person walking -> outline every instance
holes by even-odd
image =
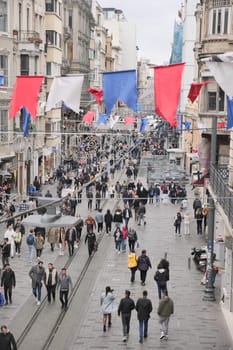
[[[115,224],[116,229],[117,227],[121,227],[121,226],[123,222],[123,213],[121,209],[119,208],[121,207],[117,207],[114,214],[113,220]]]
[[[27,236],[26,241],[28,248],[29,258],[29,262],[32,263],[33,261],[35,248],[34,244],[35,246],[35,238],[33,229],[30,229],[30,230]]]
[[[136,242],[137,242],[137,238],[138,239],[136,231],[131,226],[128,231],[128,241],[129,249],[130,251],[134,251]]]
[[[21,250],[22,236],[21,231],[20,233],[20,228],[18,225],[15,230],[14,237],[13,236],[14,240],[15,248],[15,252],[18,257],[20,257]]]
[[[15,232],[13,228],[13,224],[11,223],[10,222],[7,226],[7,229],[5,233],[4,234],[4,238],[8,238],[8,241],[11,247],[11,258],[15,257],[14,256],[15,248],[14,238]]]
[[[196,218],[196,212],[198,208],[202,208],[202,203],[200,199],[199,198],[195,198],[195,200],[193,202],[194,218]]]
[[[70,276],[66,274],[68,273],[67,272],[66,268],[62,268],[60,273],[58,277],[57,288],[58,289],[60,290],[60,296],[61,308],[65,310],[66,311],[68,307],[68,298],[70,287],[72,290],[73,286],[72,281]]]
[[[64,227],[61,227],[59,230],[58,240],[59,244],[59,256],[63,256],[65,254],[66,242],[66,232]]]
[[[1,278],[1,287],[5,288],[4,289],[5,305],[8,305],[8,301],[9,299],[9,303],[12,304],[12,288],[15,288],[16,284],[15,274],[13,270],[11,268],[10,264],[6,264],[3,272]]]
[[[5,268],[3,267],[7,264],[9,264],[10,253],[11,251],[11,246],[8,241],[8,238],[4,238],[3,242],[0,246],[1,247],[2,259],[2,267]]]
[[[51,302],[51,295],[54,303],[55,301],[56,288],[58,280],[58,275],[57,271],[52,263],[50,263],[49,262],[48,267],[45,272],[44,281],[47,291],[47,296],[49,305]]]
[[[0,336],[0,349],[3,350],[17,350],[17,345],[15,339],[13,335],[8,329],[6,325],[2,325],[0,329],[1,329]]]
[[[51,250],[53,253],[55,246],[55,245],[58,241],[59,235],[59,231],[57,227],[52,227],[48,229],[47,236],[48,244],[49,242]]]
[[[139,323],[139,343],[143,343],[143,337],[146,338],[147,338],[148,334],[148,322],[150,317],[150,313],[151,313],[153,309],[151,300],[147,298],[148,294],[148,293],[145,289],[142,294],[142,298],[139,298],[136,303],[136,307],[137,315]]]
[[[104,219],[106,230],[106,234],[111,234],[112,227],[113,217],[110,210],[108,209],[105,215],[104,214]]]
[[[157,268],[157,270],[154,276],[154,280],[156,281],[158,289],[158,294],[159,300],[161,300],[162,294],[162,292],[167,291],[167,282],[169,279],[169,267],[165,268],[164,263],[163,265],[163,260],[165,260],[166,259],[162,259],[158,265]]]
[[[178,234],[179,237],[181,237],[181,227],[182,217],[180,212],[177,212],[177,213],[174,223],[175,230],[175,234]]]
[[[202,229],[203,215],[202,208],[197,208],[196,213],[197,230],[197,234],[202,234]]]
[[[167,340],[168,338],[168,326],[170,318],[170,317],[174,312],[174,304],[171,298],[169,296],[168,298],[168,293],[167,291],[163,291],[162,299],[159,303],[158,309],[157,312],[159,317],[160,333],[160,340]]]
[[[110,328],[112,324],[111,321],[112,312],[114,311],[114,304],[115,296],[113,295],[113,291],[110,286],[108,286],[105,288],[105,292],[102,293],[101,296],[100,300],[101,310],[103,314],[103,332],[106,332],[106,324],[108,320],[108,327]]]
[[[133,249],[129,252],[127,262],[128,267],[131,271],[131,280],[130,280],[132,284],[135,280],[135,275],[137,270],[138,262],[137,263],[138,259],[138,258],[136,254],[134,249]]]
[[[39,260],[42,254],[44,243],[44,239],[40,232],[38,232],[35,238],[35,243],[36,255]]]
[[[150,259],[149,258],[146,254],[146,250],[142,250],[141,254],[138,259],[138,268],[140,272],[141,285],[144,286],[145,286],[145,283],[148,269],[151,268],[152,268]]]
[[[77,233],[75,227],[74,227],[71,225],[70,225],[66,232],[65,237],[65,241],[67,242],[69,254],[70,257],[73,256],[74,252],[74,244],[77,239]]]
[[[43,266],[43,262],[42,261],[38,261],[37,265],[33,266],[32,267],[29,272],[29,277],[31,278],[32,282],[32,290],[37,302],[37,306],[41,304],[41,292],[42,284],[44,281],[45,274],[45,270]]]
[[[122,253],[125,253],[126,251],[126,244],[127,240],[128,230],[126,226],[127,225],[123,225],[121,230],[122,234],[121,249]]]
[[[129,221],[132,217],[132,212],[128,205],[129,204],[125,204],[125,206],[123,210],[123,217],[125,224],[125,225],[127,228],[128,230],[128,225]]]
[[[102,209],[98,209],[98,211],[95,217],[95,220],[97,224],[97,232],[99,233],[103,231],[103,223],[104,219],[102,211]]]
[[[114,236],[115,244],[115,248],[119,255],[121,253],[121,249],[122,237],[122,232],[120,228],[121,227],[117,227],[113,235]]]
[[[121,316],[122,323],[123,329],[123,342],[126,342],[129,334],[130,328],[131,313],[134,308],[135,310],[135,303],[133,299],[131,298],[130,297],[130,293],[131,294],[129,290],[126,290],[125,293],[125,297],[121,299],[118,308],[118,316]]]
[[[90,257],[97,249],[97,245],[96,236],[94,232],[90,229],[89,230],[86,235],[85,240],[85,245],[87,241],[88,245],[88,251]]]

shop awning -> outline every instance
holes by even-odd
[[[6,162],[10,161],[17,156],[14,154],[16,153],[12,152],[7,154],[3,154],[1,155],[0,153],[0,162]]]

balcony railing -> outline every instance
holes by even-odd
[[[25,42],[29,42],[38,44],[42,43],[42,40],[40,36],[40,33],[39,33],[35,31],[20,31],[19,34],[19,40]]]
[[[210,178],[210,184],[217,198],[218,203],[220,204],[229,220],[230,223],[233,228],[233,192],[228,185],[229,170],[228,170],[226,166],[219,166],[215,167],[213,166],[211,167]]]

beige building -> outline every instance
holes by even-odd
[[[1,11],[0,24],[0,70],[4,77],[3,86],[0,93],[0,106],[1,150],[0,157],[1,161],[0,165],[1,169],[7,170],[12,174],[13,184],[19,194],[26,194],[27,187],[38,173],[39,158],[42,154],[44,135],[36,132],[44,129],[44,112],[41,106],[45,96],[42,87],[40,96],[38,100],[38,114],[36,120],[31,120],[31,124],[29,136],[24,138],[22,134],[22,116],[20,111],[11,122],[8,119],[8,113],[10,98],[16,75],[44,75],[44,14],[45,10],[44,3],[39,0],[32,1],[2,0],[0,4]]]
[[[198,65],[198,72],[197,76],[200,81],[209,81],[210,83],[202,88],[201,94],[199,98],[199,111],[197,123],[199,128],[201,127],[201,133],[202,141],[211,142],[212,126],[212,116],[217,117],[217,123],[226,123],[226,98],[225,94],[217,84],[206,66],[201,60],[212,55],[232,51],[233,25],[233,5],[232,0],[203,0],[197,5],[196,12],[197,33],[195,47],[195,55]],[[233,158],[233,140],[232,133],[224,128],[217,128],[217,147],[216,164],[211,171],[210,183],[208,188],[214,199],[216,208],[216,213],[221,223],[221,230],[215,232],[215,236],[219,234],[223,236],[225,242],[222,246],[222,254],[218,257],[224,269],[221,272],[221,289],[222,305],[225,316],[232,334],[233,320],[233,235],[232,229],[233,223],[232,180]],[[220,246],[215,243],[215,247]]]

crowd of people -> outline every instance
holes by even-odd
[[[55,302],[57,289],[58,291],[62,310],[67,311],[69,293],[73,286],[72,280],[64,267],[59,273],[55,267],[50,261],[45,269],[43,262],[43,250],[47,239],[52,253],[57,251],[59,255],[74,256],[75,248],[82,242],[83,231],[86,236],[83,240],[87,245],[88,256],[92,256],[98,249],[98,235],[103,233],[113,238],[113,247],[119,255],[128,252],[127,266],[130,271],[130,282],[134,283],[137,271],[139,271],[141,285],[145,287],[148,270],[152,268],[151,261],[145,249],[141,249],[141,254],[137,257],[136,250],[139,246],[139,230],[146,228],[147,220],[147,205],[159,205],[170,201],[173,205],[178,204],[180,208],[175,230],[179,235],[182,221],[186,213],[187,204],[186,191],[185,187],[171,181],[158,184],[151,184],[147,189],[138,177],[138,161],[134,161],[140,156],[139,147],[134,150],[134,154],[117,161],[115,156],[120,152],[121,156],[127,153],[126,144],[121,144],[117,150],[116,154],[109,151],[104,160],[110,165],[110,169],[102,171],[101,164],[103,160],[97,153],[90,156],[85,165],[80,166],[72,179],[60,166],[54,174],[53,181],[57,181],[57,193],[60,197],[64,188],[73,190],[61,201],[60,210],[62,215],[69,215],[77,217],[77,223],[68,227],[43,229],[38,227],[27,232],[21,221],[25,216],[25,211],[30,210],[27,200],[22,200],[22,217],[15,222],[9,222],[4,237],[4,241],[2,245],[2,265],[4,269],[1,278],[1,285],[4,289],[5,303],[12,303],[12,290],[16,284],[16,277],[10,265],[10,258],[21,256],[21,245],[24,238],[28,249],[28,260],[32,265],[29,270],[29,276],[32,282],[32,291],[38,306],[41,302],[41,289],[45,286],[48,304]],[[146,289],[142,293],[142,297],[135,301],[131,299],[129,290],[125,290],[125,295],[116,308],[114,292],[111,287],[107,286],[100,299],[103,316],[103,331],[112,326],[112,312],[116,311],[122,320],[123,334],[123,342],[127,341],[130,329],[131,312],[135,309],[138,315],[139,327],[139,341],[141,344],[148,335],[148,322],[153,308]],[[153,276],[158,289],[159,306],[157,310],[161,332],[160,340],[168,340],[168,322],[174,311],[174,305],[172,299],[168,296],[169,264],[166,259],[161,259]],[[33,194],[41,191],[41,186],[36,178],[28,195],[35,209],[36,205]],[[86,218],[79,213],[80,206],[87,205],[87,213]],[[122,181],[116,179],[116,175],[119,170],[125,174],[126,179]],[[145,143],[141,150],[148,151],[148,146],[155,154],[157,148]],[[103,208],[103,204],[106,199],[113,204]],[[50,199],[52,195],[48,189],[44,195]],[[195,208],[195,219],[197,213]]]

